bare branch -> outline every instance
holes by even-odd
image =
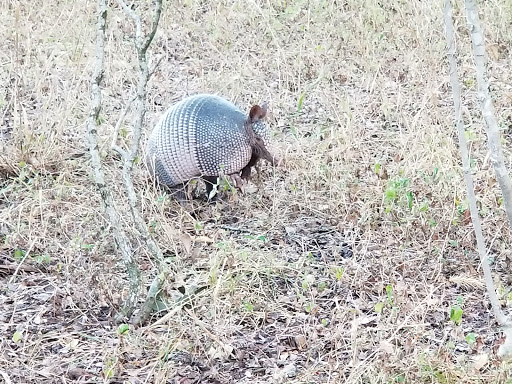
[[[491,161],[493,165],[503,196],[503,200],[505,209],[509,223],[510,229],[512,229],[512,183],[505,165],[503,153],[500,142],[500,135],[498,126],[495,115],[493,103],[488,90],[489,86],[486,80],[486,59],[485,42],[478,15],[478,11],[474,0],[465,0],[465,4],[467,19],[471,37],[477,77],[478,89],[478,96],[483,117],[485,122]],[[506,318],[499,307],[493,284],[492,286],[492,296],[490,291],[489,293],[494,311],[500,323],[504,326],[505,342],[498,350],[498,355],[503,356],[512,356],[512,322],[510,318]],[[486,272],[489,267],[482,257],[482,263],[486,280],[487,290],[489,291],[492,281],[492,277],[486,276],[491,274]]]
[[[149,74],[149,78],[151,78],[158,68],[158,67],[163,60],[165,56],[160,57],[159,59],[152,70],[151,70]]]
[[[126,235],[121,226],[119,215],[114,206],[113,200],[110,189],[106,183],[100,157],[97,136],[99,116],[101,109],[101,92],[100,85],[103,77],[104,45],[107,12],[107,8],[105,0],[99,0],[98,5],[99,14],[98,17],[96,51],[96,65],[92,76],[91,87],[92,98],[91,107],[88,122],[88,136],[94,180],[97,186],[105,206],[105,210],[107,214],[117,244],[121,252],[122,258],[128,272],[130,285],[129,294],[121,309],[119,318],[126,316],[131,316],[137,302],[139,291],[139,280],[140,272],[134,259],[133,251]]]
[[[145,321],[149,316],[153,309],[156,298],[159,293],[167,275],[167,268],[163,260],[163,255],[157,243],[153,240],[145,223],[137,207],[137,198],[131,178],[132,169],[139,150],[142,129],[146,112],[146,105],[147,85],[150,75],[147,62],[146,52],[156,33],[162,10],[162,0],[156,0],[154,6],[152,27],[150,32],[144,39],[141,35],[142,31],[142,23],[140,17],[126,5],[123,0],[117,0],[123,9],[134,21],[136,25],[136,36],[135,43],[140,71],[138,80],[136,97],[137,103],[137,109],[134,123],[132,139],[128,151],[119,152],[120,148],[116,146],[116,150],[123,155],[123,169],[122,176],[126,192],[128,196],[131,213],[138,230],[157,263],[160,272],[155,277],[151,285],[143,306],[137,316],[132,319],[132,323],[139,324]]]
[[[150,33],[148,34],[140,46],[140,50],[145,54],[155,35],[157,30],[162,10],[162,0],[156,0],[155,8],[154,8],[152,25]]]
[[[135,23],[137,28],[141,28],[141,23],[139,15],[134,11],[126,4],[124,0],[117,0],[120,5],[123,9],[124,12],[131,18],[132,18]],[[141,31],[137,31],[137,32],[138,37],[141,33]]]
[[[476,70],[478,89],[478,97],[483,117],[485,122],[491,161],[493,165],[503,196],[504,205],[508,219],[511,230],[512,228],[512,183],[505,165],[503,153],[500,143],[500,135],[492,100],[488,90],[489,86],[486,80],[486,59],[485,42],[478,16],[478,12],[474,0],[465,0],[465,4],[468,24],[472,41]]]
[[[464,125],[462,120],[461,101],[461,94],[458,77],[455,53],[454,31],[452,17],[452,11],[451,0],[445,0],[445,16],[446,36],[448,48],[448,56],[450,67],[450,80],[452,88],[454,103],[456,125],[459,139],[459,143],[463,165],[463,170],[469,202],[471,216],[477,242],[478,251],[481,259],[487,291],[495,315],[499,323],[503,325],[507,323],[507,319],[501,310],[495,289],[489,264],[484,240],[481,227],[474,189],[473,181],[471,175],[469,155],[466,141]]]

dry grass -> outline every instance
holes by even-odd
[[[150,84],[146,134],[166,107],[187,94],[216,91],[243,107],[267,99],[271,109],[270,126],[287,161],[286,169],[263,168],[263,185],[215,206],[200,206],[200,219],[194,220],[151,184],[143,166],[136,168],[134,177],[143,212],[176,273],[164,288],[172,301],[195,291],[189,306],[175,311],[171,321],[132,330],[120,337],[110,319],[122,299],[126,280],[91,175],[84,136],[89,103],[89,78],[94,60],[95,4],[90,1],[0,1],[0,146],[0,335],[0,373],[14,382],[209,383],[510,383],[511,367],[494,355],[501,336],[486,299],[465,200],[445,54],[442,1],[295,1],[291,2],[193,1],[165,2],[166,9],[152,49],[153,61],[165,57]],[[511,306],[510,250],[511,238],[486,150],[485,136],[476,102],[476,88],[464,15],[456,8],[460,74],[463,81],[465,114],[485,235],[496,264],[492,267],[504,308]],[[105,167],[148,282],[155,269],[131,222],[120,178],[120,164],[109,150],[112,130],[126,102],[132,97],[136,80],[132,25],[118,9],[111,9],[108,28],[102,136]],[[490,55],[491,86],[503,131],[506,156],[510,159],[512,8],[509,1],[499,0],[480,3]],[[460,326],[450,321],[450,309],[458,304],[464,309]],[[188,248],[184,233],[199,239]],[[121,133],[130,138],[128,122]],[[466,341],[474,334],[476,344]]]

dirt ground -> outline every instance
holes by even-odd
[[[278,169],[262,163],[261,175],[246,187],[245,194],[226,192],[218,204],[192,201],[199,215],[192,217],[150,179],[142,161],[135,167],[133,176],[141,211],[173,272],[165,285],[162,305],[171,309],[155,314],[148,323],[120,335],[114,318],[127,292],[127,277],[93,179],[85,134],[90,105],[90,78],[95,61],[96,1],[85,1],[0,0],[0,344],[0,382],[16,383],[512,383],[512,366],[495,355],[503,338],[486,295],[468,209],[456,134],[444,32],[444,1],[396,0],[165,1],[160,27],[149,51],[151,66],[162,59],[148,86],[148,110],[142,143],[165,108],[188,95],[203,92],[218,93],[247,111],[252,104],[267,100],[274,147],[287,163]],[[472,53],[462,1],[455,1],[454,17],[464,117],[484,235],[493,262],[492,269],[503,311],[512,312],[510,233],[490,159],[479,106]],[[144,278],[144,293],[156,272],[156,265],[132,222],[121,178],[121,161],[110,148],[116,122],[135,91],[137,76],[133,24],[112,0],[109,4],[100,134],[103,167]],[[511,160],[512,90],[512,2],[505,0],[480,2],[480,16],[485,30],[490,85],[507,160]],[[132,135],[132,112],[121,127],[119,144],[126,147]],[[148,21],[150,14],[138,9]]]

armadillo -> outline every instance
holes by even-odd
[[[247,115],[230,102],[220,96],[208,94],[200,94],[185,98],[172,106],[165,112],[151,132],[147,146],[146,159],[150,173],[162,184],[171,187],[182,185],[193,178],[200,177],[206,181],[206,191],[209,196],[218,175],[231,175],[240,181],[240,171],[242,178],[249,179],[252,168],[261,157],[275,165],[277,159],[265,148],[271,136],[263,120],[266,113],[266,107],[253,106]]]

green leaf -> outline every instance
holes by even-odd
[[[14,253],[14,258],[16,261],[20,261],[25,257],[26,253],[25,251],[18,249],[16,249]]]
[[[410,191],[407,192],[408,208],[411,209],[412,209],[414,198],[413,193]]]
[[[341,280],[342,277],[344,272],[344,268],[342,267],[336,267],[334,270],[335,277],[337,281]]]
[[[468,344],[470,345],[474,345],[476,342],[476,335],[473,333],[468,333],[465,338]]]
[[[127,333],[129,330],[129,325],[127,324],[122,324],[118,326],[118,333],[121,335]]]
[[[386,200],[391,201],[392,201],[396,200],[397,196],[397,192],[395,188],[391,187],[390,187],[386,189],[385,196],[386,196]]]
[[[20,342],[22,339],[22,332],[16,331],[13,335],[12,340],[16,343]]]
[[[114,366],[108,366],[104,372],[104,374],[107,379],[111,379],[114,376],[115,368]]]
[[[388,284],[385,289],[386,289],[386,291],[389,303],[391,304],[389,305],[393,305],[393,290],[392,286]]]
[[[382,311],[384,307],[384,303],[383,302],[379,302],[375,305],[374,309],[376,313],[382,313]]]
[[[451,308],[450,313],[450,320],[457,324],[458,325],[462,324],[461,323],[463,312],[463,311],[459,306],[455,306]]]
[[[302,93],[300,97],[299,96],[298,105],[298,112],[300,112],[302,108],[305,95],[305,93]]]
[[[37,255],[33,257],[34,261],[39,264],[49,264],[50,262],[50,257],[48,254],[44,254],[42,255]]]

